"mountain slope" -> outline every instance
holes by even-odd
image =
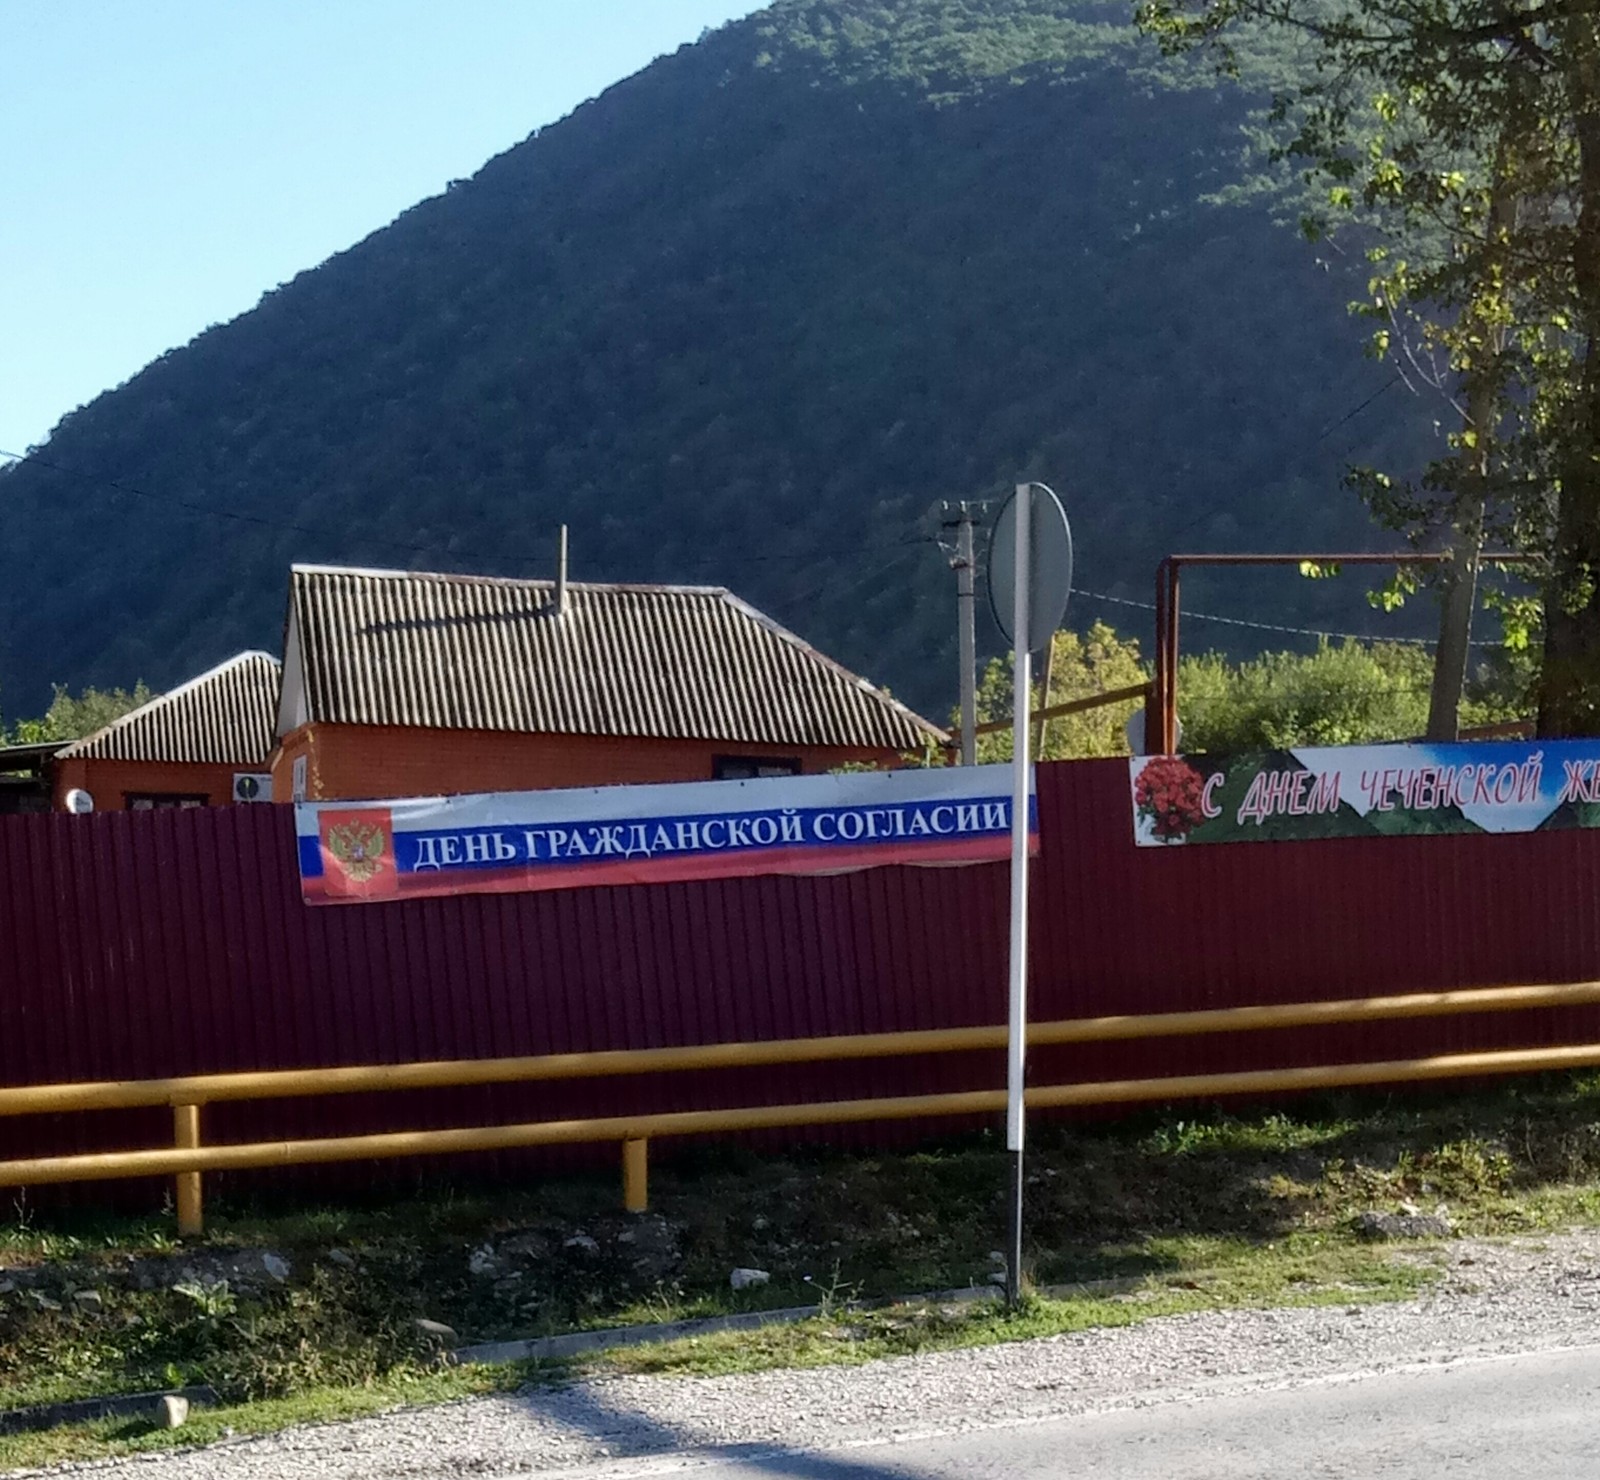
[[[1344,305],[1351,293],[1261,207],[1206,203],[1239,177],[1244,95],[1158,63],[1116,12],[1055,0],[789,0],[660,61],[461,182],[65,419],[34,462],[0,474],[0,701],[11,714],[40,706],[49,681],[171,683],[240,648],[274,642],[291,558],[546,575],[559,522],[571,524],[575,577],[724,583],[918,706],[942,712],[954,692],[952,579],[919,519],[934,498],[996,495],[1020,475],[1052,481],[1073,512],[1084,586],[1145,600],[1152,564],[1166,549],[1383,543],[1336,482],[1350,439],[1318,435],[1385,381],[1358,357]],[[1414,462],[1420,432],[1386,401],[1360,454]],[[1288,590],[1294,617],[1325,618],[1346,595],[1321,584]]]

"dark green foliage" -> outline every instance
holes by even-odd
[[[1244,755],[1307,746],[1337,746],[1421,739],[1426,727],[1432,660],[1429,650],[1418,644],[1321,642],[1313,652],[1271,651],[1238,662],[1217,651],[1182,655],[1178,672],[1178,706],[1185,754]],[[1150,678],[1136,643],[1097,623],[1083,640],[1074,633],[1056,634],[1050,704],[1134,686]],[[1526,673],[1498,650],[1473,662],[1460,712],[1465,729],[1527,718],[1531,712]],[[1040,759],[1127,754],[1125,727],[1139,700],[1050,721]],[[979,721],[1010,720],[1011,690],[1010,654],[990,661],[978,688]],[[1008,729],[979,737],[980,761],[1009,760],[1012,739]],[[1036,682],[1034,708],[1041,707]]]
[[[75,696],[62,685],[56,685],[50,705],[41,718],[21,721],[8,733],[0,724],[0,741],[27,744],[58,740],[69,741],[93,734],[154,697],[145,684],[137,682],[131,690],[120,689],[101,690],[90,687]]]
[[[1332,746],[1420,739],[1425,732],[1432,661],[1427,651],[1416,645],[1339,643],[1324,644],[1308,656],[1281,651],[1233,665],[1216,652],[1183,659],[1179,669],[1179,708],[1184,728],[1183,749],[1188,753],[1242,754],[1300,746]],[[1529,710],[1524,694],[1494,669],[1480,664],[1473,670],[1461,711],[1461,724],[1468,728],[1527,717]]]
[[[1321,269],[1304,243],[1271,222],[1281,203],[1242,160],[1250,93],[1215,86],[1203,67],[1163,60],[1117,9],[1058,0],[790,0],[661,61],[368,238],[64,420],[40,457],[125,490],[30,463],[0,475],[9,538],[0,547],[0,685],[16,709],[42,708],[51,681],[108,682],[139,672],[166,686],[243,647],[274,645],[291,558],[548,575],[557,523],[572,525],[574,577],[725,583],[927,712],[944,713],[955,696],[953,581],[918,520],[937,497],[995,495],[1020,476],[1046,477],[1064,491],[1079,534],[1083,586],[1147,600],[1154,561],[1172,547],[1288,549],[1381,541],[1338,480],[1350,457],[1394,467],[1418,462],[1426,418],[1398,392],[1324,436],[1385,380],[1363,361],[1344,307],[1361,285]],[[1215,604],[1322,626],[1359,621],[1359,586],[1284,579],[1267,588],[1230,588]]]

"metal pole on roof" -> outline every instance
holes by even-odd
[[[566,609],[568,577],[568,525],[562,524],[559,531],[558,563],[554,602],[554,607],[557,617],[563,615]]]

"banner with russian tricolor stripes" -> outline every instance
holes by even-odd
[[[700,879],[768,873],[826,874],[894,864],[947,865],[1002,860],[1010,855],[1011,767],[999,765],[359,802],[301,803],[294,809],[303,892],[308,903],[354,903],[472,892],[509,892]],[[1030,845],[1037,851],[1037,809],[1030,776]]]

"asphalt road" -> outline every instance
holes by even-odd
[[[708,1480],[937,1480],[947,1477],[1003,1477],[1019,1480],[1355,1480],[1596,1480],[1600,1475],[1600,1346],[1485,1359],[1245,1393],[827,1451],[733,1450],[650,1460],[615,1460],[560,1472],[605,1480],[677,1474]]]

